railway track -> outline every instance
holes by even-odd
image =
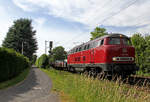
[[[129,77],[127,83],[128,81],[128,84],[132,85],[136,85],[141,87],[141,86],[145,87],[150,88],[150,77],[146,77],[136,76],[131,76]]]

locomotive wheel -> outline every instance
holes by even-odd
[[[98,73],[97,77],[99,78],[97,79],[102,79],[106,78],[106,73],[104,71],[100,71],[100,73]]]
[[[89,71],[89,75],[93,77],[96,77],[97,75],[97,70],[94,68],[93,68]]]
[[[69,67],[69,71],[73,73],[75,73],[76,72],[74,67]]]
[[[87,70],[84,70],[84,74],[87,76],[89,76],[89,70],[85,69]]]
[[[97,76],[97,72],[95,68],[86,68],[86,70],[84,72],[85,75],[92,77],[96,77]]]

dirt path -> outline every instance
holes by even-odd
[[[20,84],[10,88],[4,90],[0,90],[0,102],[59,102],[58,96],[56,94],[52,93],[50,93],[50,90],[52,86],[51,80],[49,78],[45,73],[41,71],[37,68],[32,68],[30,72],[30,73],[25,81]]]

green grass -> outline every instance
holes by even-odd
[[[145,73],[141,71],[137,71],[136,74],[137,76],[141,76],[144,77],[142,76],[146,77],[150,77],[150,73]]]
[[[62,101],[63,102],[150,102],[150,93],[146,90],[143,88],[139,88],[136,86],[131,86],[120,83],[118,81],[114,82],[115,81],[102,80],[94,79],[90,77],[88,77],[84,75],[72,74],[67,72],[54,70],[54,69],[47,70],[45,69],[40,69],[43,71],[48,74],[48,76],[52,79],[53,87],[53,91],[57,92],[60,94]]]
[[[17,84],[22,81],[26,78],[30,70],[30,68],[25,69],[24,71],[14,78],[10,80],[6,81],[0,83],[0,89],[4,89]]]

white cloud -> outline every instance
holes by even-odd
[[[14,4],[23,9],[24,11],[28,11],[31,12],[37,10],[37,8],[34,7],[33,9],[33,6],[30,4],[30,2],[28,2],[28,0],[27,1],[22,1],[22,0],[13,0]],[[29,1],[30,1],[30,0]]]
[[[149,12],[150,6],[150,1],[148,0],[143,1],[137,0],[93,0],[23,0],[25,1],[17,0],[13,0],[17,6],[21,7],[23,9],[25,8],[20,6],[20,5],[27,6],[31,9],[35,8],[40,7],[47,9],[48,11],[47,13],[54,16],[59,17],[61,17],[72,21],[76,21],[87,25],[91,27],[94,27],[99,24],[99,25],[103,25],[104,24],[107,26],[111,25],[116,26],[129,26],[138,25],[136,26],[143,24],[147,22],[150,22],[150,16]],[[140,15],[142,15],[148,19],[144,21],[143,21],[142,17],[139,21],[139,18],[137,18],[142,16]],[[32,6],[32,7],[30,6],[31,4]],[[34,4],[34,8],[33,6]]]
[[[36,18],[34,19],[35,23],[39,26],[42,26],[46,21],[46,19],[44,18],[42,18],[38,17],[40,18]]]
[[[144,3],[140,5],[141,4],[137,4],[133,5],[130,7],[121,12],[117,15],[116,15],[105,22],[104,24],[112,26],[139,26],[150,23],[150,15],[149,11],[150,7],[150,1],[148,1]]]

